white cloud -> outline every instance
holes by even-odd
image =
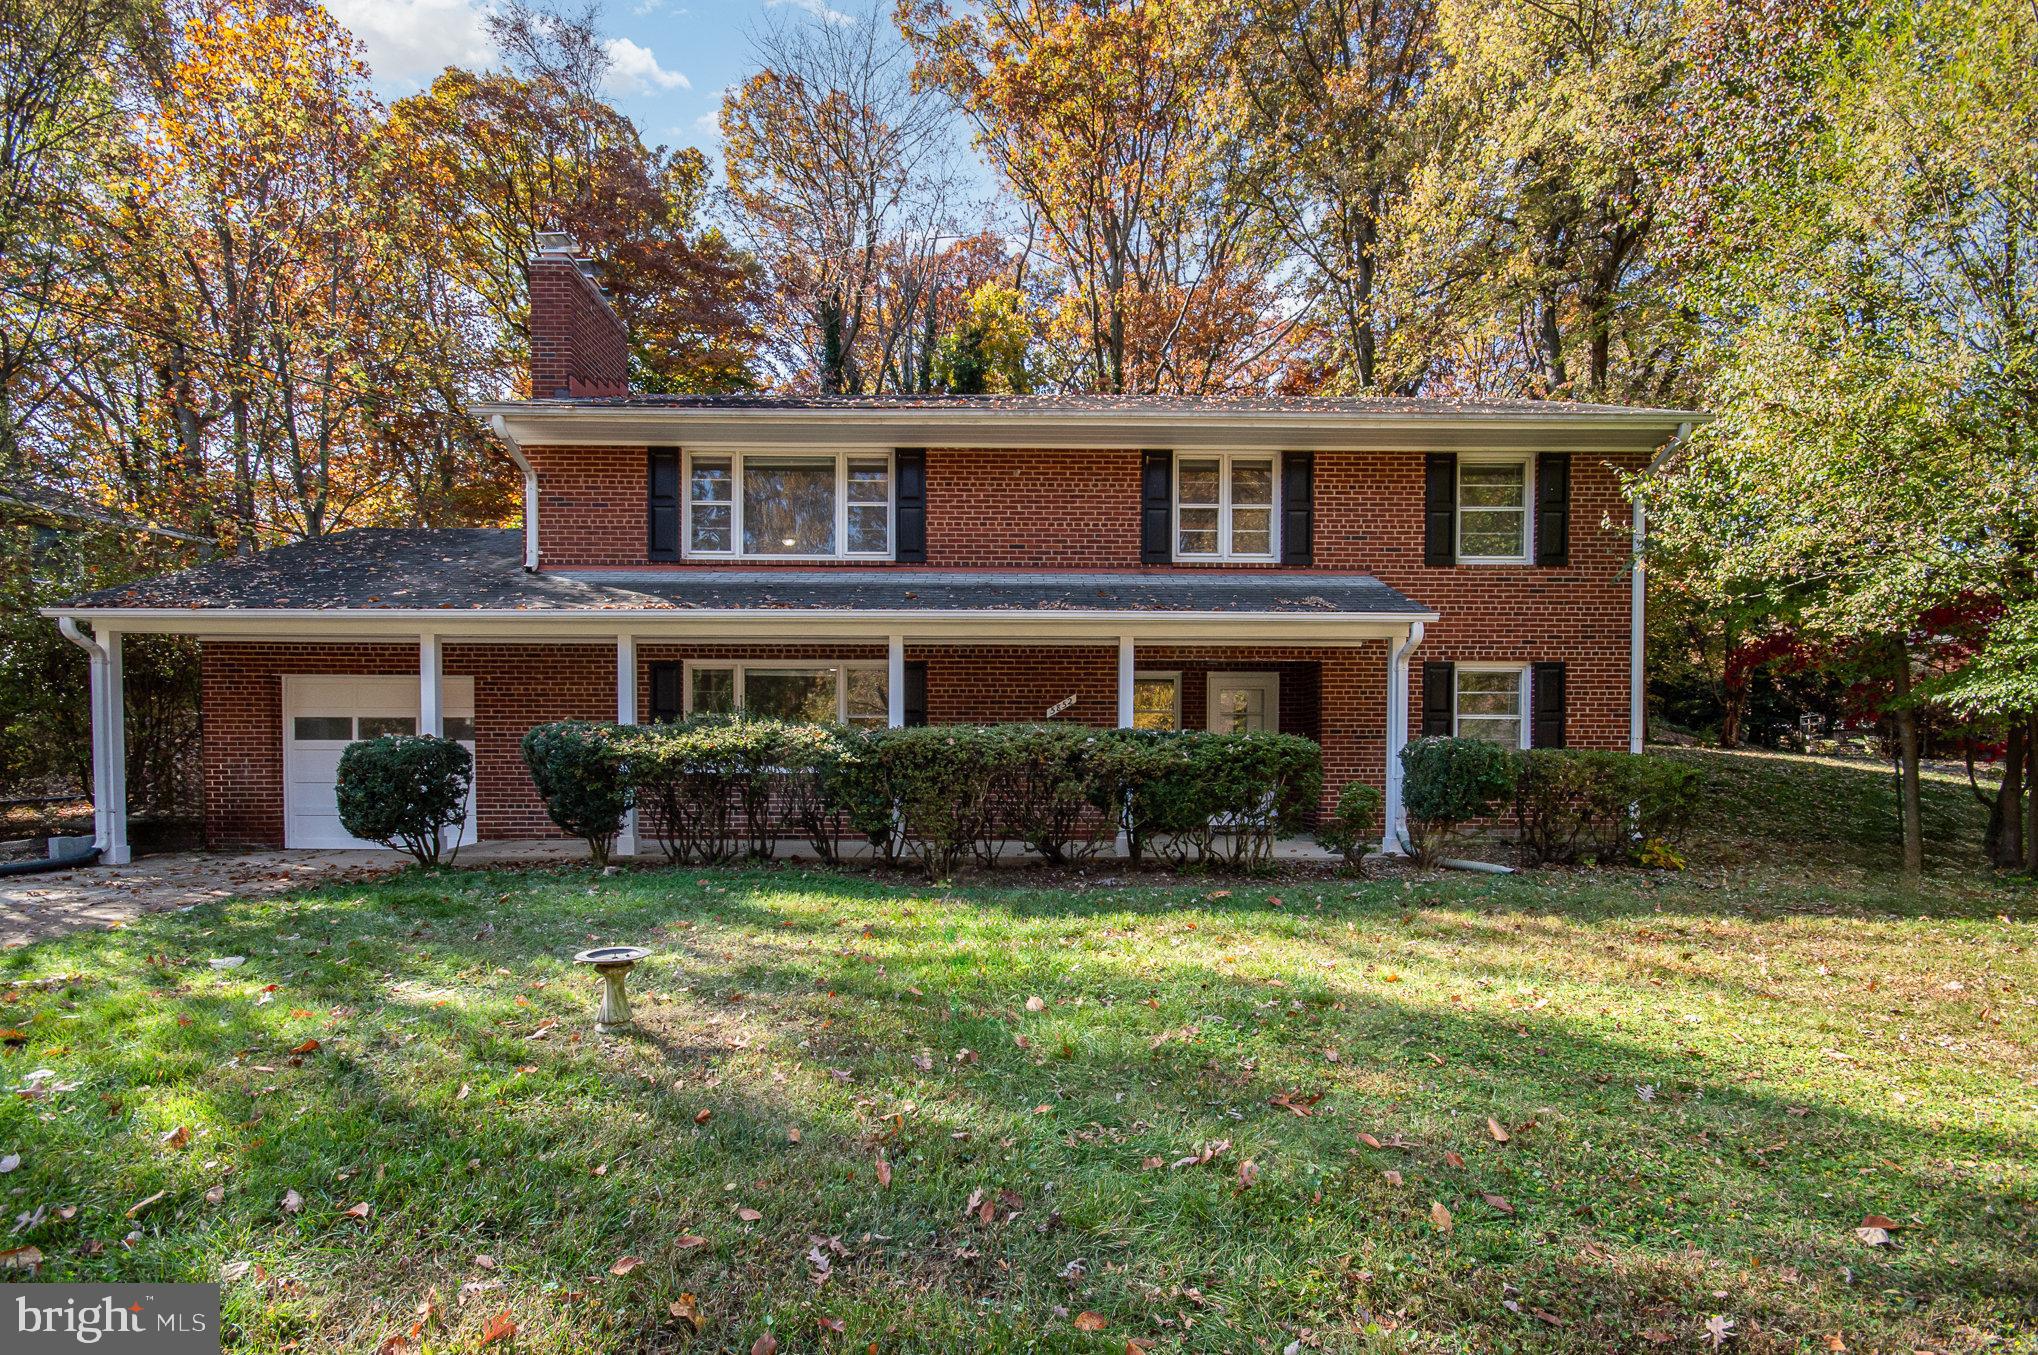
[[[364,44],[369,64],[379,84],[423,86],[448,65],[479,67],[489,63],[494,53],[482,23],[482,10],[473,0],[327,0],[328,10]]]
[[[647,93],[656,90],[691,89],[690,82],[684,74],[663,68],[652,51],[627,38],[613,37],[604,40],[603,47],[612,64],[605,83],[611,93],[623,95]]]
[[[766,8],[794,7],[801,10],[813,17],[831,24],[846,25],[855,22],[855,16],[829,6],[825,0],[766,0]]]

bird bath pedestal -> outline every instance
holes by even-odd
[[[647,948],[620,945],[599,947],[582,951],[573,957],[576,963],[592,965],[604,981],[603,995],[596,1015],[596,1031],[602,1034],[631,1026],[633,1022],[625,986],[625,977],[635,963],[647,957],[651,953]]]

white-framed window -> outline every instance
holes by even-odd
[[[1520,455],[1459,455],[1457,462],[1457,558],[1460,563],[1527,563],[1531,557],[1532,458]]]
[[[1276,529],[1279,487],[1278,460],[1272,453],[1178,453],[1174,469],[1174,557],[1178,560],[1274,561],[1277,557]]]
[[[754,716],[815,723],[841,723],[869,727],[885,726],[889,716],[888,669],[884,661],[819,664],[688,661],[682,670],[684,710],[687,715],[745,712]]]
[[[852,558],[889,559],[893,553],[895,482],[892,453],[887,449],[810,452],[688,450],[686,461],[686,519],[683,536],[686,556],[812,560]]]
[[[1172,732],[1181,729],[1181,681],[1179,672],[1140,672],[1135,674],[1133,693],[1133,728]]]
[[[1510,747],[1527,748],[1529,732],[1530,670],[1526,665],[1484,666],[1457,664],[1454,677],[1454,732],[1460,737],[1487,739]]]

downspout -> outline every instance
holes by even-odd
[[[1405,812],[1402,805],[1402,771],[1399,754],[1408,741],[1408,714],[1409,658],[1425,637],[1425,622],[1418,620],[1410,623],[1407,633],[1393,645],[1390,656],[1387,704],[1386,800],[1383,817],[1382,852],[1387,855],[1411,855],[1405,836]]]
[[[538,508],[538,482],[535,470],[518,443],[510,433],[505,419],[501,414],[490,417],[490,427],[503,444],[510,458],[523,474],[524,569],[536,573],[539,563]]]

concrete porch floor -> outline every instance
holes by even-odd
[[[144,856],[121,867],[92,866],[44,874],[0,879],[0,947],[15,947],[81,929],[113,927],[139,916],[232,897],[261,897],[338,881],[364,879],[400,870],[410,859],[397,851],[300,849],[233,852],[186,851]],[[586,848],[576,840],[490,841],[461,849],[457,865],[478,867],[585,862]],[[1285,838],[1275,844],[1275,859],[1284,864],[1327,864],[1336,858],[1307,838]],[[813,858],[812,849],[802,842],[784,842],[777,856]],[[656,866],[663,860],[655,843],[649,841],[637,862]],[[860,844],[846,853],[852,860],[868,853]]]

